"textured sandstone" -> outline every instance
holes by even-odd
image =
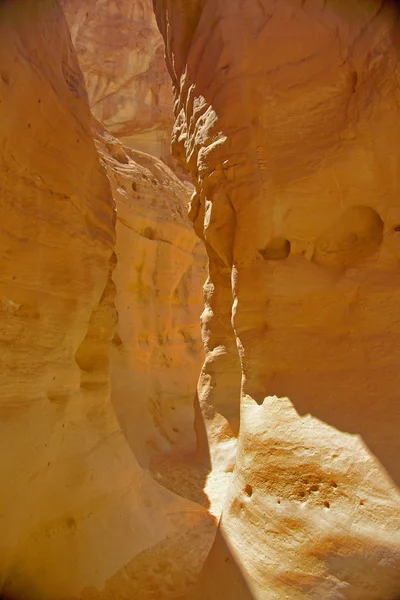
[[[232,469],[240,410],[237,462],[216,542],[205,567],[197,595],[198,599],[314,599],[391,600],[400,592],[400,500],[395,484],[399,482],[399,330],[400,184],[398,173],[400,156],[398,6],[390,1],[234,0],[228,3],[211,0],[153,0],[166,51],[176,99],[175,152],[190,168],[196,187],[190,210],[196,232],[204,239],[210,260],[203,325],[206,359],[197,389],[206,428],[203,449],[209,444],[214,468]]]
[[[91,108],[94,115],[117,137],[130,147],[146,152],[169,161],[173,103],[170,79],[165,66],[162,38],[157,28],[150,0],[120,0],[112,2],[108,0],[62,0],[81,68],[84,74]]]
[[[90,115],[85,88],[62,12],[55,1],[5,0],[0,5],[0,177],[2,228],[0,239],[0,450],[2,458],[0,462],[0,597],[23,600],[151,598],[177,598],[193,579],[207,549],[207,530],[212,534],[212,523],[201,507],[171,493],[154,481],[139,465],[120,428],[110,402],[109,353],[116,325],[115,286],[111,278],[115,263],[115,210],[109,182],[98,158],[90,129]]]
[[[117,208],[116,249],[117,262],[113,276],[116,286],[116,306],[119,318],[111,358],[112,388],[112,401],[121,426],[137,458],[145,465],[151,456],[158,453],[181,450],[192,452],[196,442],[193,424],[193,411],[196,383],[203,356],[199,324],[202,307],[202,286],[206,271],[206,261],[203,246],[194,233],[185,214],[189,191],[161,161],[142,153],[125,147],[101,128],[97,127],[97,146],[107,171]]]

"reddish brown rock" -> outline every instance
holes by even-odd
[[[170,139],[172,124],[173,101],[170,80],[165,66],[163,42],[155,21],[151,0],[120,0],[116,3],[105,0],[63,0],[62,2],[82,70],[84,74],[91,108],[94,115],[117,137],[131,147],[170,161]]]
[[[214,468],[231,469],[240,408],[240,428],[236,466],[215,545],[207,562],[197,596],[202,599],[298,599],[319,598],[393,600],[400,589],[400,502],[395,483],[399,481],[399,412],[398,405],[400,343],[398,325],[400,183],[397,174],[400,155],[398,5],[388,1],[251,0],[227,2],[153,0],[174,85],[176,121],[173,134],[175,152],[190,168],[196,188],[191,211],[196,231],[204,239],[211,263],[203,322],[206,358],[198,389],[211,452]]]

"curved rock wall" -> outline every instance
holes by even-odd
[[[100,127],[97,127],[97,147],[108,174],[117,211],[116,234],[116,266],[113,277],[116,285],[116,306],[118,314],[118,323],[112,346],[111,364],[112,382],[112,401],[121,426],[137,458],[145,465],[156,454],[174,452],[193,453],[196,446],[195,432],[193,426],[196,382],[203,357],[199,323],[203,300],[202,287],[206,272],[206,258],[203,246],[194,233],[186,214],[189,191],[162,161],[124,146]]]
[[[120,0],[113,2],[106,0],[62,0],[74,44],[85,79],[92,112],[111,132],[128,146],[170,161],[170,139],[172,124],[173,102],[171,85],[165,65],[162,38],[157,28],[150,0]]]
[[[216,542],[205,567],[198,595],[201,599],[239,598],[282,599],[332,598],[390,600],[400,591],[400,502],[395,483],[399,481],[399,415],[398,404],[400,339],[398,330],[400,231],[399,179],[400,131],[398,123],[399,89],[398,4],[389,1],[237,0],[230,2],[153,0],[174,85],[176,121],[173,134],[175,152],[191,170],[196,189],[190,207],[195,229],[206,245],[211,264],[202,323],[207,358],[197,387],[204,419],[214,467],[232,470],[240,410],[240,428],[236,466]]]
[[[3,598],[23,600],[150,598],[176,598],[186,590],[203,561],[214,525],[204,509],[167,491],[142,470],[123,435],[111,406],[109,356],[117,319],[112,274],[115,264],[115,209],[109,182],[101,166],[92,137],[87,96],[63,14],[54,0],[4,0],[0,6],[0,199],[2,210],[0,289],[0,484],[0,594]]]

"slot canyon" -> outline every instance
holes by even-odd
[[[393,0],[0,0],[0,198],[3,216],[0,237],[0,600],[400,600],[400,16],[400,2]]]

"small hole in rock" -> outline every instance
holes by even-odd
[[[330,504],[327,500],[326,502],[325,500],[324,505],[326,508],[330,508]]]
[[[66,523],[67,527],[72,528],[70,529],[75,529],[76,527],[76,523],[75,519],[71,517],[67,517],[66,519]]]
[[[394,227],[393,230],[396,232],[400,232],[400,225],[398,225]]]
[[[304,496],[305,498],[305,493],[306,492],[303,491],[299,492],[299,496],[303,498]]]
[[[252,496],[253,490],[251,485],[247,484],[244,491],[245,491],[246,495],[250,497]]]
[[[151,240],[154,240],[155,236],[155,231],[150,227],[146,227],[143,232],[143,236]]]
[[[310,491],[315,492],[319,490],[319,485],[315,484],[310,487]]]
[[[137,187],[136,182],[133,181],[131,186],[133,191],[137,191]]]
[[[281,500],[279,498],[277,501],[278,504],[281,504]]]
[[[118,332],[115,332],[115,333],[112,339],[112,345],[118,347],[120,347],[123,343],[121,338]]]
[[[331,484],[332,487],[337,488],[338,487],[336,482],[334,481],[332,481]]]
[[[360,506],[364,506],[364,501],[362,500],[360,500],[359,504]]]
[[[264,249],[259,250],[259,252],[264,259],[265,260],[283,260],[289,257],[291,249],[291,245],[290,241],[282,237],[278,237],[272,239],[267,245]]]

